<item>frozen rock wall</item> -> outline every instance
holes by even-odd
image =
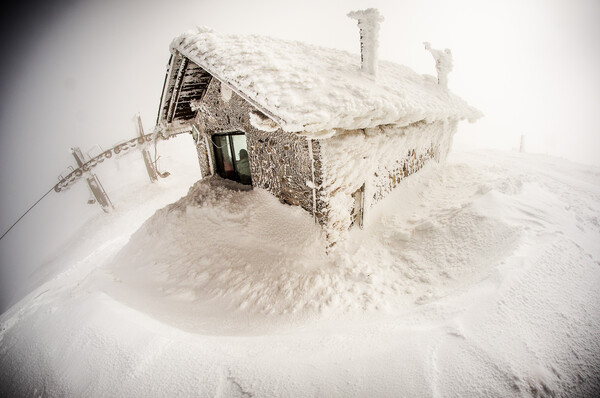
[[[280,129],[265,131],[255,128],[257,117],[266,118],[257,109],[217,80],[213,79],[208,88],[206,93],[198,107],[199,111],[195,123],[200,133],[196,141],[200,165],[203,175],[211,175],[212,150],[208,146],[213,145],[209,135],[226,132],[243,131],[246,135],[253,186],[266,189],[285,203],[300,206],[320,220],[323,214],[322,209],[314,208],[312,183],[314,170],[315,186],[320,186],[321,161],[311,162],[309,146],[312,145],[312,155],[319,158],[320,146],[318,141],[310,140],[294,133],[285,132]],[[317,200],[316,204],[324,205],[322,201]]]

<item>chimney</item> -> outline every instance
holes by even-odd
[[[361,51],[361,70],[362,70],[371,75],[376,76],[377,70],[377,52],[378,46],[379,24],[385,19],[379,14],[378,9],[370,8],[363,10],[353,11],[347,14],[347,16],[358,21],[357,24],[360,29]]]

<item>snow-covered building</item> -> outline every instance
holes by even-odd
[[[432,76],[418,74],[407,67],[377,59],[377,38],[380,16],[373,9],[348,14],[357,20],[361,31],[361,56],[308,44],[252,35],[246,36],[218,33],[204,27],[186,32],[173,40],[170,47],[171,53],[156,125],[166,134],[174,130],[189,129],[195,139],[202,176],[216,175],[269,191],[283,202],[303,207],[324,228],[331,243],[338,241],[353,224],[361,225],[364,212],[394,189],[402,179],[418,170],[429,160],[441,161],[446,157],[459,120],[474,120],[481,115]],[[451,60],[436,60],[439,64],[451,64]]]

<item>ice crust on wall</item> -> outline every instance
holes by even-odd
[[[262,131],[269,132],[273,132],[279,129],[279,126],[269,118],[256,112],[249,112],[249,119],[252,126],[257,129]]]
[[[380,193],[385,195],[392,191],[396,184],[385,187],[386,184],[391,184],[390,177],[404,161],[413,162],[413,156],[407,156],[410,151],[416,157],[426,154],[431,148],[435,154],[434,159],[424,161],[444,161],[451,147],[452,137],[456,131],[456,122],[439,122],[428,124],[419,123],[403,128],[392,126],[382,126],[371,129],[350,131],[321,142],[323,164],[325,201],[329,202],[328,223],[328,233],[336,235],[331,237],[334,240],[342,240],[346,234],[351,222],[350,213],[354,205],[353,193],[365,184],[365,198],[364,206],[365,212],[381,198]],[[383,186],[384,192],[380,192]]]
[[[229,102],[230,98],[231,99],[233,92],[231,89],[224,84],[221,84],[220,87],[221,96],[224,102]]]
[[[313,138],[330,136],[342,130],[371,128],[387,124],[404,126],[420,121],[432,122],[438,120],[475,120],[482,114],[445,88],[405,66],[381,60],[378,64],[378,75],[376,79],[360,70],[360,57],[343,51],[296,42],[254,35],[237,35],[220,33],[201,27],[178,36],[171,44],[171,51],[180,53],[238,91],[261,110],[275,118],[284,131],[301,133]]]

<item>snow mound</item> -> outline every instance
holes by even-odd
[[[198,182],[185,197],[161,209],[131,236],[131,219],[117,218],[95,225],[101,234],[87,234],[83,256],[73,251],[59,258],[65,271],[42,285],[0,316],[0,396],[173,396],[295,396],[396,397],[400,396],[599,397],[600,341],[600,169],[542,156],[488,152],[453,156],[444,168],[428,167],[403,182],[397,191],[371,209],[364,230],[353,230],[347,242],[326,257],[321,232],[304,211],[280,203],[262,190],[241,192],[236,185],[217,179]],[[157,205],[141,199],[160,188],[154,184],[146,191],[132,196],[130,213],[147,212]]]
[[[370,128],[387,124],[407,125],[423,120],[430,122],[449,119],[458,120],[467,119],[472,121],[480,117],[481,113],[444,87],[404,66],[381,60],[378,64],[377,79],[360,71],[360,56],[337,50],[296,42],[254,35],[238,35],[218,33],[203,26],[176,37],[171,44],[171,50],[179,52],[215,76],[233,87],[268,113],[276,116],[283,130],[291,132],[307,132],[312,136],[330,135],[332,129],[355,129]]]
[[[464,205],[471,195],[457,194],[454,202],[438,203],[432,201],[427,207],[435,213],[413,213],[409,219],[393,213],[377,227],[356,232],[350,244],[340,245],[326,255],[327,242],[310,215],[301,209],[282,204],[265,190],[240,191],[244,186],[214,177],[197,182],[185,197],[159,211],[137,231],[115,259],[110,269],[122,289],[106,288],[111,294],[136,306],[143,305],[142,310],[184,329],[207,333],[259,333],[276,320],[279,326],[285,328],[287,323],[325,316],[354,316],[369,312],[400,312],[443,296],[483,273],[515,249],[519,237],[519,230],[482,214],[472,204]],[[401,201],[417,209],[426,191],[415,197],[412,187],[399,191],[392,201]],[[431,166],[422,181],[432,180],[428,186],[438,192],[439,170]]]

